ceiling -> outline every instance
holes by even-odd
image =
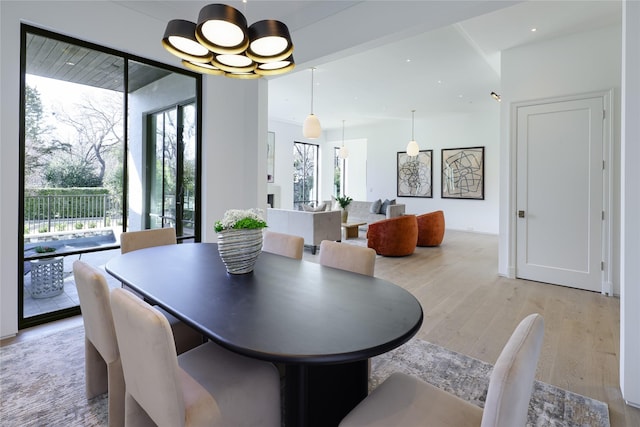
[[[346,127],[384,120],[411,119],[411,110],[415,110],[416,119],[436,114],[465,113],[495,107],[495,102],[490,96],[491,91],[500,92],[500,52],[513,47],[621,22],[621,2],[617,0],[588,1],[426,1],[272,1],[251,0],[244,4],[239,1],[225,1],[243,12],[250,24],[260,19],[279,19],[289,26],[295,47],[296,70],[288,74],[269,78],[269,119],[301,124],[311,108],[311,67],[316,68],[314,75],[314,111],[325,130],[341,128],[343,119]],[[114,1],[123,6],[165,22],[177,18],[196,21],[199,10],[211,1],[175,1]],[[167,61],[179,62],[167,53]]]

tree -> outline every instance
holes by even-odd
[[[28,182],[33,182],[54,153],[61,150],[69,149],[69,145],[61,142],[51,137],[52,127],[46,124],[44,109],[39,91],[36,88],[26,85],[25,90],[25,180]]]
[[[114,92],[97,101],[86,99],[84,103],[75,105],[73,115],[63,110],[56,116],[59,121],[75,129],[77,140],[73,142],[71,151],[72,157],[71,164],[77,164],[78,160],[97,170],[96,174],[100,182],[104,181],[109,153],[118,154],[121,150],[123,138],[121,131],[123,116],[121,103],[122,95]]]
[[[316,169],[317,145],[295,142],[294,147],[294,203],[307,203],[314,200],[315,185]]]
[[[77,159],[72,159],[63,161],[51,162],[47,167],[45,173],[45,179],[50,186],[59,188],[80,187],[102,187],[102,179],[96,173],[95,169],[90,165]]]

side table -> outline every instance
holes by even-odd
[[[365,225],[367,223],[363,222],[357,223],[353,222],[355,223],[342,223],[341,225],[345,230],[345,239],[353,238],[357,238],[359,235],[359,226]]]
[[[31,294],[33,298],[49,298],[61,294],[64,289],[64,284],[63,269],[64,271],[63,257],[50,258],[40,259],[31,261]]]

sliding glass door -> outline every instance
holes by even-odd
[[[185,105],[179,104],[169,109],[149,114],[149,123],[151,139],[149,145],[150,169],[147,194],[149,199],[147,205],[148,212],[146,228],[174,227],[178,236],[191,238],[194,234],[195,182],[195,103],[189,103]]]
[[[180,240],[199,240],[198,206],[199,106],[201,76],[26,25],[22,25],[22,77],[21,162],[19,218],[25,237],[18,242],[19,264],[19,328],[25,327],[79,313],[79,304],[72,272],[72,263],[79,258],[99,268],[119,252],[119,235],[124,231],[163,227],[175,227]],[[113,286],[120,285],[105,274]]]

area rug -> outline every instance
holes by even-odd
[[[80,326],[68,329],[37,339],[11,344],[0,348],[0,425],[4,427],[49,426],[76,426],[80,427],[107,426],[107,400],[105,395],[87,401],[84,392],[84,329]],[[419,339],[414,339],[401,347],[372,360],[371,388],[375,387],[394,371],[401,371],[421,378],[480,406],[484,403],[491,365],[451,351]],[[569,392],[537,381],[530,406],[528,426],[574,427],[578,426],[609,427],[608,407],[605,403]]]

